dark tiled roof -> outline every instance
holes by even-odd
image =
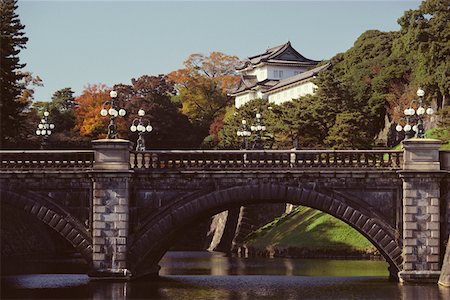
[[[266,79],[260,82],[255,81],[253,82],[247,81],[244,79],[242,77],[239,85],[236,89],[228,91],[230,95],[235,95],[237,94],[245,91],[255,89],[253,88],[258,87],[262,90],[265,91],[276,85],[276,84],[280,81],[271,79]],[[256,80],[256,75],[255,78]]]
[[[298,82],[308,79],[327,69],[331,66],[331,62],[326,64],[315,68],[299,74],[282,80],[278,82],[278,83],[268,90],[266,92],[270,92],[289,85]]]
[[[284,64],[290,64],[304,66],[313,66],[320,62],[319,61],[311,60],[306,58],[296,51],[291,45],[289,41],[287,43],[274,47],[267,49],[265,53],[264,53],[249,57],[245,60],[240,65],[235,68],[240,71],[250,65],[256,65],[262,62]],[[280,58],[285,52],[291,54],[284,58]]]

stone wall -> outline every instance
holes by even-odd
[[[237,251],[242,245],[246,237],[254,231],[263,226],[273,221],[277,217],[281,216],[286,210],[286,204],[269,204],[253,205],[245,206],[241,207],[236,231],[232,246],[232,251]]]
[[[271,222],[277,217],[281,216],[286,211],[286,204],[261,204],[259,205],[251,205],[225,211],[213,217],[208,235],[211,236],[211,242],[208,248],[210,250],[219,251],[227,253],[238,251],[246,236],[261,227]]]

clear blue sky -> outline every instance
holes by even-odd
[[[35,88],[35,100],[48,101],[56,90],[70,86],[78,96],[87,84],[104,83],[111,86],[117,83],[129,84],[131,79],[144,75],[164,74],[182,67],[183,61],[192,53],[208,54],[212,51],[219,51],[242,58],[264,52],[266,48],[290,41],[295,48],[306,57],[317,60],[327,59],[350,48],[359,35],[370,28],[385,31],[399,31],[397,20],[405,10],[418,8],[420,1],[405,0],[401,1],[290,1],[286,2],[266,1],[259,2],[253,1],[203,1],[197,2],[189,1],[167,2],[145,1],[132,2],[118,1],[43,1],[21,0],[18,12],[28,38],[27,48],[20,53],[21,62],[27,64],[25,69],[43,78],[44,87]]]

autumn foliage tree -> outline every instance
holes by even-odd
[[[185,60],[184,64],[185,68],[172,72],[168,75],[169,79],[175,82],[178,93],[177,98],[182,104],[182,111],[196,127],[200,135],[204,137],[208,135],[209,127],[218,116],[223,114],[227,106],[232,104],[232,98],[227,95],[227,90],[234,86],[238,82],[239,78],[235,74],[235,67],[238,62],[238,58],[219,52],[212,52],[207,56],[200,54],[192,54]]]
[[[76,109],[75,130],[82,136],[88,137],[93,139],[106,137],[108,122],[108,118],[100,116],[100,113],[103,103],[109,99],[110,88],[103,84],[96,85],[89,85],[84,89],[82,93],[75,101],[77,105]]]

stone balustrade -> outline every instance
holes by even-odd
[[[143,152],[130,151],[130,165],[131,169],[149,170],[154,169],[164,170],[171,169],[255,169],[286,168],[284,169],[301,168],[351,168],[402,169],[403,151],[385,150],[291,150],[202,150],[154,150]],[[22,150],[18,151],[0,151],[0,170],[6,170],[17,169],[21,170],[36,169],[52,169],[56,170],[73,169],[92,169],[94,164],[94,151],[88,150]]]
[[[55,170],[93,169],[94,161],[94,151],[90,150],[2,150],[0,153],[0,170],[46,170],[48,169]]]
[[[357,168],[388,169],[401,169],[403,151],[386,150],[290,150],[190,150],[154,150],[156,151],[136,152],[130,152],[130,163],[132,169],[156,169],[160,170],[175,169],[188,169],[192,170],[199,169],[203,170],[208,169],[272,169],[270,168],[283,169],[322,168],[337,168],[342,169],[349,168],[353,169]]]

